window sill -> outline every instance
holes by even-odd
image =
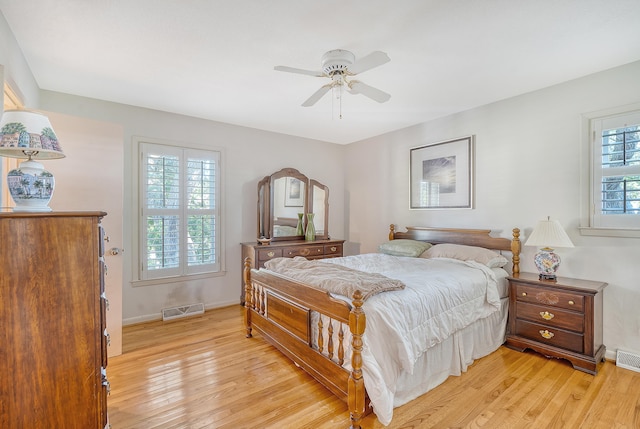
[[[226,271],[220,271],[218,272],[204,273],[198,274],[178,276],[157,278],[153,279],[143,280],[133,280],[131,283],[132,287],[136,287],[153,286],[161,284],[170,284],[191,281],[204,279],[218,277],[226,275]]]
[[[591,227],[579,227],[580,234],[584,236],[595,236],[610,237],[633,238],[640,238],[640,228],[613,228]]]

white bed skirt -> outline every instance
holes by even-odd
[[[476,360],[497,350],[505,342],[508,311],[508,298],[502,298],[500,311],[494,313],[485,319],[481,319],[469,326],[457,332],[441,343],[429,349],[417,361],[414,368],[414,374],[403,373],[400,377],[394,401],[394,408],[403,405],[441,384],[451,375],[459,376]]]
[[[398,379],[392,405],[388,403],[385,410],[373,410],[382,424],[388,425],[391,420],[394,408],[405,404],[443,383],[451,375],[460,376],[476,360],[497,350],[505,342],[509,297],[502,297],[500,301],[500,310],[483,319],[477,321],[457,332],[440,343],[430,348],[416,360],[413,375],[402,371]],[[351,353],[351,336],[346,326],[344,334],[345,355],[346,359],[342,367],[351,371],[351,363],[349,357]],[[375,377],[368,377],[367,368],[363,368],[365,387],[369,393],[381,388],[374,383],[383,381]],[[318,322],[318,313],[312,312],[311,326],[313,342],[317,348]],[[322,316],[325,331],[331,321],[326,316]],[[334,344],[338,344],[338,327],[333,332]],[[327,355],[326,345],[323,354]],[[334,355],[334,361],[338,358]]]

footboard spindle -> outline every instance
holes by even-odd
[[[252,264],[251,260],[247,257],[244,261],[243,278],[245,286],[245,309],[244,313],[246,333],[247,338],[252,338],[251,314],[252,296],[252,289],[250,279],[250,272]]]
[[[361,429],[360,422],[365,412],[365,388],[362,373],[362,356],[363,342],[362,337],[365,331],[366,323],[365,313],[362,309],[363,302],[363,295],[361,291],[357,290],[353,295],[353,307],[349,316],[349,325],[352,336],[352,369],[348,383],[348,406],[350,414],[351,424],[351,429]]]
[[[322,317],[321,315],[318,319],[318,336],[317,340],[318,350],[321,354],[324,350],[324,334],[323,330],[324,326],[323,325]]]

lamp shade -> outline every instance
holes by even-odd
[[[4,112],[0,121],[0,156],[17,158],[46,159],[50,159],[61,158],[65,156],[48,118],[40,113],[23,110],[10,110]]]
[[[548,218],[547,220],[539,221],[524,245],[531,246],[548,247],[552,248],[563,247],[575,247],[558,220],[551,220]]]

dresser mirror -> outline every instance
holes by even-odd
[[[306,213],[314,213],[314,224],[316,231],[316,239],[328,239],[328,187],[315,180],[309,178],[294,168],[285,168],[267,177],[258,182],[258,238],[266,238],[272,241],[297,240],[303,240],[305,227],[299,235],[298,224],[299,214],[303,214],[303,225],[306,226],[307,218]]]

